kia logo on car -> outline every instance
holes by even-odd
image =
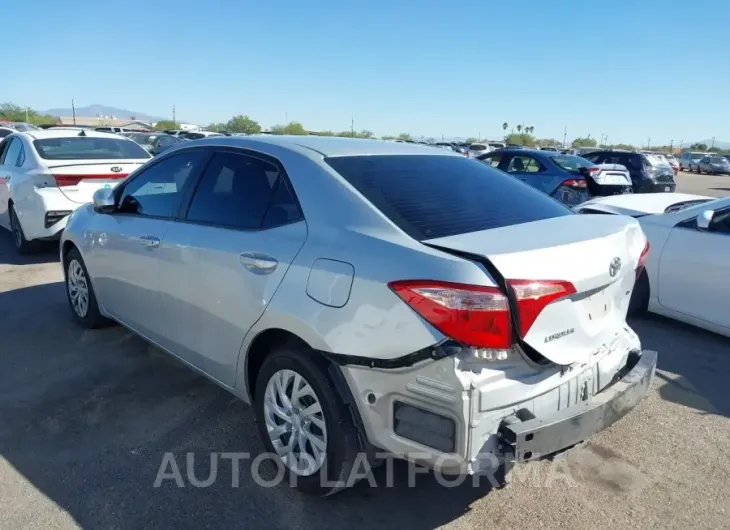
[[[609,273],[611,277],[615,277],[620,269],[622,265],[622,262],[620,258],[616,257],[610,262],[609,269]]]
[[[122,168],[118,166],[113,166],[115,167],[111,167],[111,171],[115,173],[118,173],[122,171]]]

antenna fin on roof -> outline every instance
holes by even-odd
[[[82,129],[79,133],[78,136],[82,136],[83,137],[87,136],[86,131]]]

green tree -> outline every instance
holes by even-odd
[[[525,133],[521,133],[519,134],[514,134],[508,135],[506,139],[506,143],[515,144],[521,145],[527,147],[532,147],[537,145],[537,141],[532,135]]]
[[[545,139],[537,139],[536,141],[536,145],[540,146],[549,147],[558,147],[562,145],[560,141],[556,139],[551,138],[547,138]]]
[[[15,122],[25,122],[36,125],[47,124],[54,124],[59,123],[59,119],[53,116],[40,114],[34,110],[11,103],[2,103],[0,106],[0,120]]]
[[[521,127],[523,126],[518,124],[516,127],[518,133],[521,133],[523,127]]]
[[[583,147],[597,147],[597,141],[593,138],[586,137],[584,138],[580,137],[574,139],[572,143],[572,147],[576,148]]]
[[[412,136],[408,133],[400,133],[397,138],[398,139],[404,141],[412,141]]]
[[[476,137],[468,137],[465,141],[471,144],[471,143],[475,143],[479,141],[478,140]]]
[[[228,131],[227,127],[225,123],[210,123],[206,128],[206,130],[213,132]]]
[[[706,151],[710,148],[706,145],[708,144],[700,143],[695,143],[690,146],[690,150],[697,151]]]
[[[387,140],[391,141],[396,139],[396,137],[394,136],[386,135],[381,137],[382,140]]]
[[[277,135],[307,135],[308,133],[301,123],[296,121],[294,121],[284,125],[275,125],[270,128],[270,133]]]
[[[161,131],[171,129],[176,129],[177,125],[174,121],[170,120],[161,120],[154,125],[155,130]]]
[[[502,126],[503,130],[503,136],[506,137],[507,133],[508,126],[509,128],[508,122],[503,122]]]
[[[636,150],[635,146],[628,144],[621,143],[617,144],[613,144],[609,146],[611,149],[628,150]]]
[[[234,133],[253,134],[257,134],[261,132],[261,127],[259,123],[246,115],[238,115],[231,118],[224,126],[226,131]],[[294,134],[293,132],[288,134]]]

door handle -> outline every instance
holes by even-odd
[[[143,247],[153,249],[159,247],[160,243],[161,242],[159,238],[152,236],[142,236],[138,239],[140,243]]]
[[[271,256],[258,252],[244,252],[239,255],[240,263],[248,270],[256,274],[270,274],[275,270],[278,264],[277,260]]]

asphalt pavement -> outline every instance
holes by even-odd
[[[378,488],[365,483],[329,499],[310,499],[282,485],[268,488],[257,485],[249,465],[240,465],[239,485],[235,488],[230,460],[218,458],[217,479],[208,487],[194,487],[187,473],[200,480],[210,474],[211,454],[246,452],[254,456],[261,452],[251,408],[119,327],[87,332],[74,325],[68,313],[56,248],[29,260],[16,256],[8,234],[0,230],[0,528],[338,528],[361,529],[384,528],[597,528],[601,527],[730,528],[730,340],[662,318],[650,317],[630,322],[647,348],[659,351],[659,370],[648,398],[626,417],[562,459],[533,463],[521,468],[513,483],[502,489],[490,489],[488,482],[445,489],[432,475],[418,475],[415,487],[408,487],[408,465],[395,465],[393,487],[385,487],[384,471],[377,472]],[[722,196],[730,194],[730,178],[679,174],[679,191]],[[183,476],[182,487],[169,478],[154,486],[166,454],[176,462]]]

